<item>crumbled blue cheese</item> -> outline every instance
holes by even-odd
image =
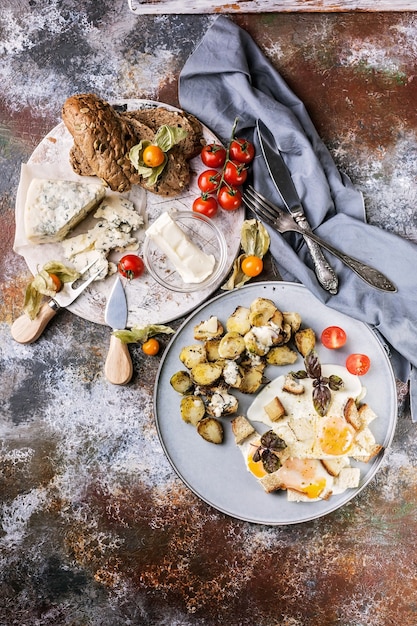
[[[132,235],[132,231],[137,230],[143,223],[143,219],[136,211],[133,204],[125,198],[118,196],[109,196],[102,203],[93,217],[100,218],[94,226],[85,233],[67,239],[62,242],[64,254],[74,265],[79,271],[88,264],[87,261],[99,259],[100,266],[105,263],[108,268],[108,272],[103,272],[98,279],[103,279],[107,274],[114,271],[113,265],[107,262],[107,256],[111,251],[134,250],[138,248],[138,240]]]
[[[132,202],[126,198],[109,194],[101,203],[94,215],[95,218],[104,220],[115,227],[126,232],[130,232],[139,228],[143,225],[143,217],[136,211]]]
[[[70,259],[76,255],[92,249],[101,250],[107,253],[111,250],[122,250],[129,246],[133,246],[137,248],[137,240],[128,233],[121,231],[104,221],[99,221],[94,227],[85,233],[68,239],[62,242],[65,256]]]
[[[240,375],[239,367],[237,363],[231,360],[227,360],[225,365],[223,369],[223,376],[225,381],[228,385],[232,386],[236,385]]]
[[[98,269],[103,270],[97,280],[100,280],[106,276],[114,273],[118,270],[116,264],[109,262],[107,258],[106,253],[100,250],[92,249],[77,254],[71,259],[71,263],[74,268],[81,273],[94,262],[94,264],[89,271],[88,274],[98,271]]]
[[[24,209],[24,221],[26,238],[32,243],[46,243],[62,241],[74,227],[80,223],[92,210],[96,208],[105,195],[106,187],[100,183],[81,182],[33,178],[29,186]]]
[[[259,327],[252,327],[251,331],[255,339],[259,346],[270,348],[279,337],[279,329],[277,326],[278,331],[271,326],[261,326]]]
[[[222,390],[216,390],[211,397],[208,407],[209,410],[214,416],[219,417],[224,414],[233,412],[237,407],[238,402],[236,398],[232,395]]]

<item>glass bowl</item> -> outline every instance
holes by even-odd
[[[170,216],[183,231],[188,239],[208,255],[212,254],[215,259],[215,265],[211,274],[204,281],[197,283],[188,283],[184,282],[174,265],[150,237],[146,237],[143,246],[143,258],[148,271],[157,282],[168,290],[179,292],[190,292],[204,290],[215,285],[221,278],[226,266],[227,258],[227,244],[223,234],[211,219],[201,214],[189,211],[174,211],[169,212]]]

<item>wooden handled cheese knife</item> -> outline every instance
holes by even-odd
[[[65,308],[77,299],[84,291],[89,286],[91,282],[97,278],[103,270],[103,267],[93,273],[80,284],[81,279],[96,262],[95,261],[87,266],[81,273],[82,276],[71,282],[65,283],[60,291],[52,298],[43,304],[36,318],[32,320],[28,315],[24,314],[17,318],[12,325],[11,330],[12,337],[18,342],[24,344],[29,344],[35,342],[41,335],[49,322],[61,308]]]
[[[110,344],[108,353],[105,364],[105,375],[110,383],[122,385],[129,383],[133,373],[133,367],[128,345],[122,342],[119,338],[112,334],[110,340]],[[126,328],[128,312],[125,292],[119,276],[117,276],[107,303],[105,311],[105,322],[114,330],[123,330]]]

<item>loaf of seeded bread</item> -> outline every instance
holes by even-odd
[[[108,103],[92,94],[78,94],[67,99],[63,106],[62,117],[65,124],[74,139],[74,148],[71,152],[70,159],[76,163],[75,171],[95,175],[105,181],[112,190],[121,192],[129,189],[133,183],[139,183],[139,177],[127,156],[128,152],[137,142],[137,137],[130,125]]]
[[[69,157],[74,170],[78,175],[98,176],[114,191],[124,192],[130,189],[132,185],[140,185],[154,193],[170,197],[178,195],[189,186],[191,174],[188,161],[199,153],[204,142],[201,124],[194,117],[183,112],[170,111],[162,107],[156,107],[142,111],[118,112],[108,103],[94,94],[76,94],[67,99],[63,107],[62,118],[74,141]],[[185,128],[188,136],[167,153],[168,160],[162,173],[152,187],[138,173],[128,158],[130,149],[142,140],[153,141],[157,131],[163,124]]]

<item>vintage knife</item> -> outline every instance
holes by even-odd
[[[302,230],[311,231],[303,209],[302,204],[295,187],[290,173],[276,144],[275,139],[271,132],[259,118],[257,121],[257,131],[262,152],[270,175],[279,193],[284,204]],[[319,245],[306,237],[304,237],[314,263],[315,270],[317,278],[323,288],[333,294],[336,294],[338,289],[338,278],[325,257]]]
[[[104,368],[106,378],[113,384],[123,385],[129,382],[133,373],[133,367],[128,345],[112,334],[110,340],[110,345]],[[128,312],[125,292],[119,276],[117,276],[105,308],[105,322],[114,330],[123,330],[126,328]]]
[[[35,319],[31,320],[28,315],[24,314],[17,318],[12,325],[11,330],[11,334],[14,340],[23,344],[29,344],[35,342],[41,335],[49,322],[61,308],[67,307],[79,297],[93,280],[96,279],[103,270],[102,267],[89,275],[89,277],[83,280],[83,278],[96,262],[96,260],[83,269],[79,278],[71,282],[65,283],[61,291],[44,303]]]

